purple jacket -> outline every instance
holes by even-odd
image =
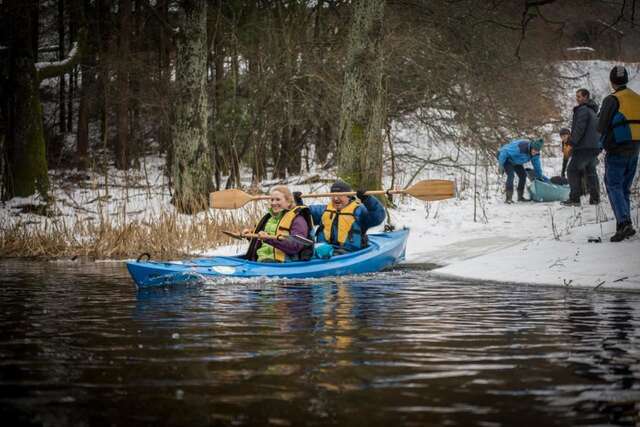
[[[303,244],[293,240],[284,240],[280,241],[275,239],[269,239],[266,243],[284,252],[288,255],[294,255],[300,252],[304,248]],[[302,215],[297,215],[294,219],[291,225],[290,234],[293,235],[298,235],[307,238],[309,233],[309,228],[307,222]]]

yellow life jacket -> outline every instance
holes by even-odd
[[[321,219],[325,241],[334,244],[338,243],[341,247],[346,242],[356,220],[354,213],[360,204],[360,203],[354,200],[338,212],[331,201],[322,215]],[[338,220],[337,227],[338,234],[337,237],[337,242],[332,242],[331,237],[334,221]]]
[[[293,222],[297,215],[305,208],[308,212],[308,207],[304,206],[295,206],[295,207],[285,212],[278,223],[276,229],[275,235],[279,235],[288,236]],[[281,262],[286,262],[287,254],[281,250],[273,246],[274,256],[274,260]],[[260,220],[253,233],[257,233],[263,229],[268,219],[269,214],[268,213],[265,220]],[[267,242],[262,244],[268,244]]]
[[[612,126],[616,144],[631,142],[640,142],[640,95],[629,89],[623,89],[613,94],[617,99],[619,103],[618,111],[614,116],[611,125]]]

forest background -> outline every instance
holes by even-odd
[[[429,142],[452,144],[479,153],[485,164],[491,162],[497,148],[510,137],[532,135],[548,136],[564,124],[556,95],[568,78],[557,64],[568,59],[602,59],[634,62],[640,55],[636,0],[518,0],[477,2],[471,0],[389,1],[89,0],[1,0],[0,5],[0,100],[1,198],[32,197],[22,210],[50,216],[54,214],[51,180],[55,170],[56,185],[82,185],[95,174],[105,175],[101,185],[108,186],[108,170],[139,171],[148,155],[162,157],[166,185],[179,212],[195,213],[207,207],[195,204],[199,195],[203,202],[210,191],[228,188],[259,189],[262,182],[287,182],[287,178],[325,170],[325,176],[347,176],[355,186],[379,187],[382,176],[406,165],[459,168],[456,158],[422,158],[419,153],[400,149],[404,142],[395,129],[419,125],[429,130]],[[104,254],[104,248],[121,245],[120,256],[140,250],[131,224],[111,224],[100,217],[100,222],[81,230],[30,228],[15,222],[2,227],[2,255],[35,255],[65,253],[64,247],[88,245],[77,235],[92,236],[86,253]],[[197,235],[209,242],[221,238],[217,230],[254,219],[208,216],[192,226],[191,236],[175,232],[179,218],[172,214],[139,231],[138,240],[153,244],[152,234],[166,235],[161,247],[174,248]],[[372,105],[365,113],[376,117],[368,124],[379,131],[366,134],[365,150],[343,130],[355,103]],[[353,86],[349,79],[354,77],[364,84]],[[117,185],[131,186],[127,178]]]

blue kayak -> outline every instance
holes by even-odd
[[[127,262],[127,267],[138,288],[143,288],[223,277],[240,279],[264,277],[294,278],[315,278],[376,272],[393,265],[404,259],[405,251],[409,230],[405,229],[397,231],[369,234],[369,246],[361,251],[334,256],[328,259],[316,259],[284,263],[261,263],[249,261],[235,256],[220,256],[179,261],[137,261]]]

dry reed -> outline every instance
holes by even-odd
[[[84,257],[95,259],[113,259],[134,258],[144,252],[152,254],[153,258],[176,258],[195,254],[222,245],[231,243],[231,239],[222,233],[222,230],[238,230],[256,223],[261,213],[257,208],[239,214],[229,211],[210,211],[192,216],[164,212],[141,220],[137,219],[132,220],[123,215],[114,219],[102,214],[97,221],[79,217],[63,219],[59,218],[47,218],[39,223],[32,221],[0,224],[0,257],[43,257],[47,258]]]

